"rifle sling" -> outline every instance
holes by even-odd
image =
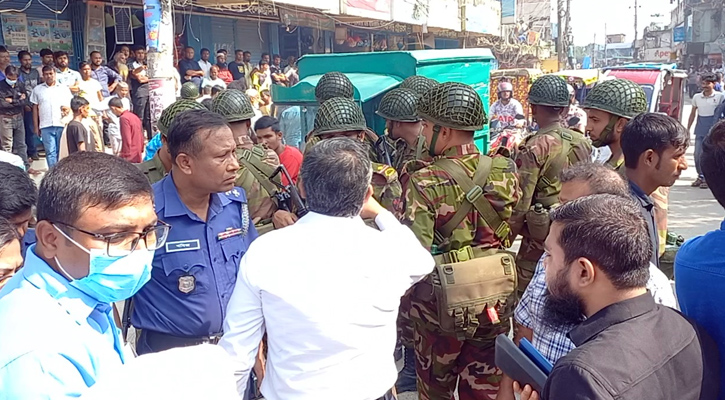
[[[436,161],[435,163],[445,170],[462,189],[465,193],[465,200],[450,220],[437,230],[441,237],[445,239],[450,238],[453,232],[474,207],[488,225],[493,229],[496,236],[501,240],[505,240],[508,235],[509,228],[508,224],[504,222],[484,195],[484,189],[492,168],[492,158],[484,155],[481,155],[477,169],[472,180],[464,170],[464,167],[452,160],[443,158]]]
[[[255,158],[252,151],[247,150],[241,152],[241,157],[238,158],[241,163],[247,168],[260,183],[261,185],[267,192],[270,197],[275,200],[274,194],[276,193],[278,189],[271,181],[269,177],[274,171],[268,171],[273,168],[265,164],[259,159]]]

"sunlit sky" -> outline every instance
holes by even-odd
[[[622,33],[626,34],[626,41],[632,41],[634,33],[634,6],[635,0],[571,0],[572,13],[571,22],[575,45],[586,45],[593,42],[595,33],[597,43],[604,44],[605,24],[607,34],[613,34]],[[670,20],[670,11],[675,8],[676,4],[670,4],[670,0],[638,0],[639,11],[638,26],[638,38],[642,38],[643,29],[652,22],[668,24]],[[651,17],[659,12],[663,17]],[[552,0],[553,7],[556,7],[556,1]]]

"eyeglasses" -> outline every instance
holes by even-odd
[[[171,225],[159,220],[157,225],[147,229],[142,232],[122,232],[106,234],[100,234],[86,231],[70,225],[58,222],[56,224],[61,225],[67,228],[83,233],[106,243],[106,254],[111,257],[124,256],[136,249],[141,239],[143,239],[147,250],[155,250],[161,248],[166,242]]]

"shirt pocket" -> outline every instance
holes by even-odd
[[[170,291],[180,296],[188,296],[208,293],[210,285],[214,285],[212,273],[207,266],[206,258],[201,250],[172,253],[168,253],[161,258],[163,276],[160,280]]]
[[[223,240],[220,242],[226,265],[227,264],[233,267],[234,276],[236,276],[236,272],[238,269],[242,257],[246,251],[246,244],[244,240],[242,240],[241,236],[235,236]]]

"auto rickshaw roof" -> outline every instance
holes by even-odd
[[[578,70],[564,70],[553,73],[555,75],[563,77],[567,82],[571,80],[579,80],[583,82],[587,86],[591,85],[604,78],[604,74],[602,74],[600,70],[596,69],[582,69]]]
[[[366,73],[346,73],[346,75],[351,81],[354,87],[354,99],[358,102],[363,103],[399,85],[403,78],[397,76]],[[272,85],[272,97],[275,104],[296,105],[316,105],[317,101],[315,97],[315,87],[323,74],[307,76],[291,88],[285,87],[278,85]]]
[[[602,69],[606,71],[609,70],[631,69],[634,70],[677,70],[677,63],[662,63],[644,62],[642,63],[632,63],[618,66],[606,67]]]
[[[518,69],[504,69],[496,70],[491,72],[491,78],[505,77],[522,76],[527,76],[531,78],[536,78],[544,73],[539,69],[532,69],[520,68]]]
[[[292,87],[285,87],[278,85],[272,85],[272,97],[275,104],[316,105],[314,89],[321,76],[330,71],[342,72],[349,77],[355,88],[355,100],[363,103],[395,87],[406,78],[419,73],[418,68],[427,66],[481,62],[491,62],[495,59],[490,49],[474,48],[470,49],[450,49],[353,53],[305,55],[298,61],[300,82]],[[428,76],[435,80],[436,76]]]

